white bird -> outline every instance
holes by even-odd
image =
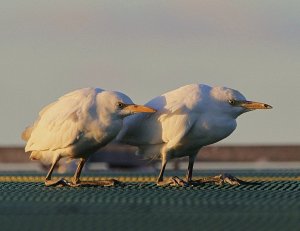
[[[146,106],[135,105],[129,97],[120,92],[108,91],[98,88],[83,88],[69,93],[61,97],[56,101],[43,108],[39,113],[39,117],[32,126],[27,127],[22,134],[22,138],[27,142],[25,149],[26,152],[31,152],[30,159],[35,160],[40,160],[47,163],[52,163],[51,167],[46,177],[45,184],[48,185],[67,184],[73,186],[77,186],[81,184],[79,178],[82,169],[88,157],[100,148],[104,146],[114,139],[122,128],[123,118],[132,114],[142,112],[152,113],[156,111]],[[51,180],[51,175],[57,162],[64,157],[72,159],[81,158],[71,184],[62,179],[57,181]]]
[[[215,143],[229,136],[235,129],[237,125],[236,118],[243,113],[256,109],[269,109],[273,107],[264,103],[248,101],[239,91],[224,87],[213,87],[201,84],[191,84],[166,93],[153,99],[145,105],[153,108],[158,111],[152,115],[141,114],[126,118],[122,129],[117,138],[118,141],[139,147],[138,154],[155,159],[156,158],[161,158],[162,164],[160,173],[157,181],[158,185],[174,184],[181,185],[187,183],[192,182],[192,174],[195,158],[200,149],[204,146]],[[163,176],[166,165],[170,159],[183,157],[188,155],[189,159],[188,171],[185,182],[177,177],[164,181]]]

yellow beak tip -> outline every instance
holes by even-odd
[[[267,109],[271,109],[274,108],[270,105],[265,105],[265,108]]]

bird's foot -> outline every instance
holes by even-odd
[[[217,176],[215,176],[217,180],[215,183],[218,185],[222,185],[226,183],[232,185],[240,185],[246,183],[245,181],[241,180],[236,177],[229,174],[223,173],[225,174],[221,174]]]
[[[67,186],[70,187],[80,187],[99,186],[111,186],[122,185],[122,183],[120,181],[113,179],[97,181],[81,181],[79,180],[75,182],[75,181],[70,182],[63,178],[56,180],[46,180],[45,183],[46,186],[61,187]]]
[[[211,177],[207,177],[195,180],[188,182],[192,185],[197,185],[201,184],[212,183],[217,185],[221,185],[225,184],[234,185],[248,184],[248,182],[242,180],[229,174],[225,173],[223,174],[219,174],[221,175]]]
[[[157,184],[159,186],[179,186],[183,187],[188,186],[188,183],[180,178],[176,176],[174,176],[162,181],[158,181]]]
[[[45,186],[49,187],[50,186],[56,187],[56,186],[60,187],[65,186],[70,186],[70,183],[66,180],[63,178],[61,178],[57,180],[45,180]]]
[[[74,187],[82,187],[99,186],[111,186],[122,185],[122,182],[119,181],[114,179],[110,179],[108,180],[92,181],[79,181],[70,183],[69,186]]]

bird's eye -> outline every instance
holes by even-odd
[[[118,102],[117,105],[117,107],[121,109],[125,107],[125,104],[121,102]]]
[[[234,105],[236,101],[234,100],[228,100],[228,102],[230,105]]]

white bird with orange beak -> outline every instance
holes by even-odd
[[[84,88],[69,93],[63,96],[58,100],[42,109],[37,120],[22,133],[22,137],[27,143],[25,149],[26,152],[31,152],[30,158],[34,160],[41,160],[42,162],[51,163],[51,167],[46,177],[45,183],[47,186],[56,185],[60,185],[79,186],[81,183],[79,178],[83,167],[88,157],[100,148],[107,144],[116,137],[123,125],[123,119],[127,116],[137,113],[152,113],[156,111],[149,107],[139,105],[135,105],[129,97],[122,93],[113,91],[108,91],[98,88]],[[68,182],[63,179],[57,180],[51,180],[52,173],[57,162],[64,157],[72,159],[80,159],[77,169],[73,178],[72,182]],[[102,185],[111,184],[115,181],[109,181],[97,182],[97,185]]]
[[[126,118],[122,129],[117,138],[121,142],[139,147],[138,153],[145,157],[156,158],[161,158],[162,164],[160,173],[156,183],[159,185],[184,185],[192,183],[192,174],[194,162],[197,154],[201,148],[207,145],[215,143],[229,136],[235,129],[237,125],[236,120],[238,116],[246,112],[258,109],[268,109],[273,108],[269,105],[264,103],[249,101],[238,91],[225,87],[213,87],[201,84],[191,84],[166,93],[151,100],[145,105],[157,110],[157,112],[151,115],[141,114]],[[165,180],[163,177],[166,165],[170,159],[178,158],[188,156],[189,160],[187,175],[185,181],[175,177]],[[239,180],[233,177],[222,176],[222,179],[212,179],[212,181],[217,180],[221,180],[233,184],[238,184]]]

